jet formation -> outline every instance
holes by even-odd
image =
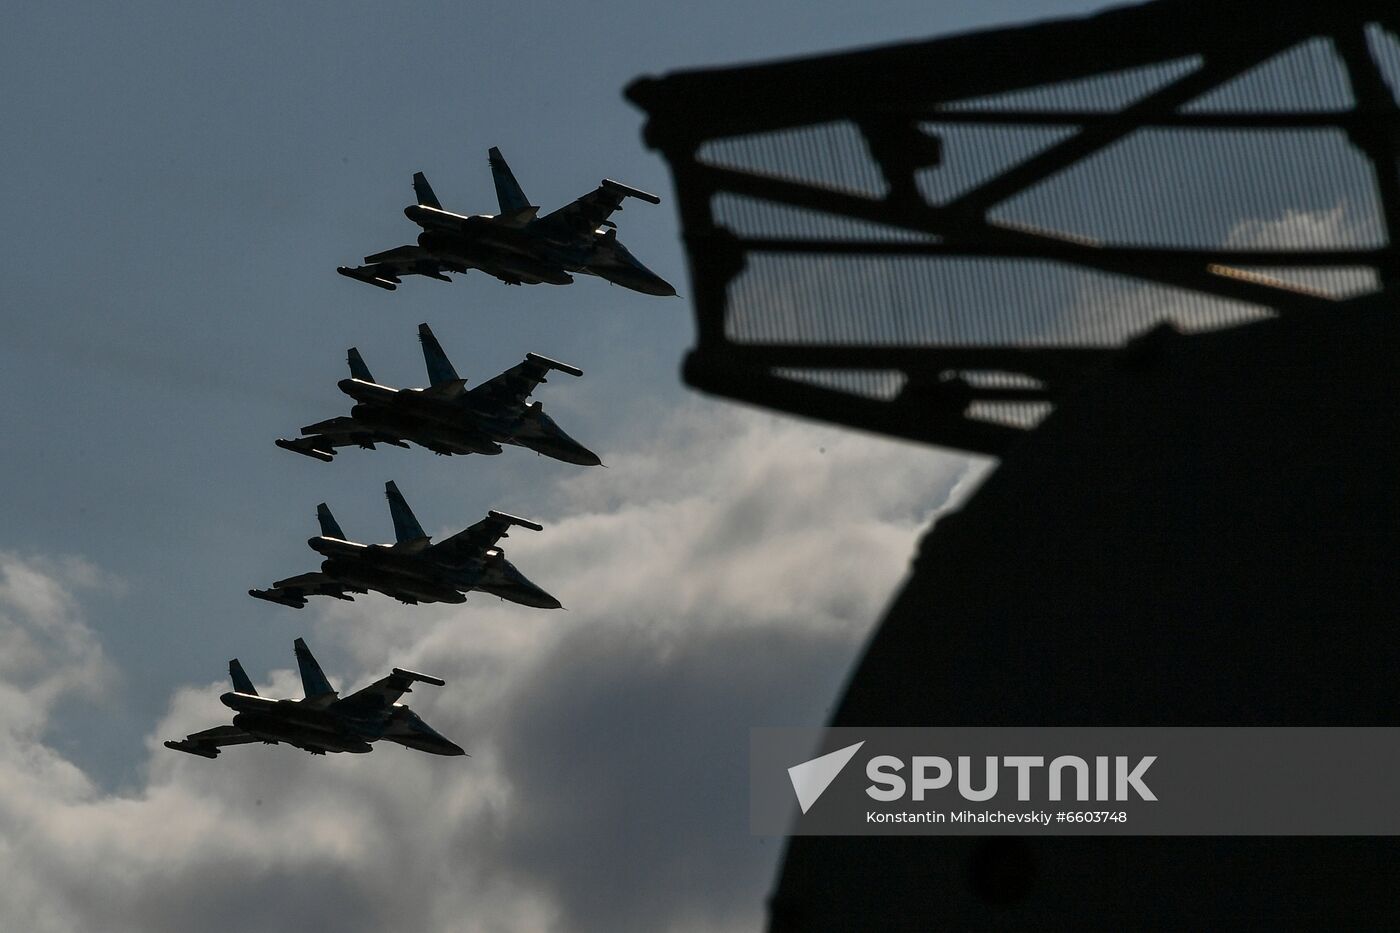
[[[412,177],[417,202],[405,208],[404,215],[421,228],[416,245],[405,245],[365,257],[362,267],[338,267],[341,274],[387,290],[397,289],[403,275],[419,275],[449,282],[448,272],[464,273],[474,267],[508,284],[572,284],[572,273],[594,275],[627,288],[650,295],[673,296],[676,289],[641,263],[617,239],[617,227],[609,218],[629,197],[659,205],[659,197],[606,178],[591,192],[540,218],[539,207],[530,203],[497,147],[487,153],[501,213],[466,215],[445,211],[422,171]]]
[[[403,213],[420,228],[416,243],[365,257],[365,266],[338,268],[341,274],[392,292],[407,274],[451,281],[447,274],[477,269],[509,284],[571,284],[575,273],[589,274],[647,295],[675,296],[675,288],[632,256],[619,241],[611,217],[629,197],[657,205],[658,197],[606,178],[591,192],[540,218],[497,148],[488,155],[501,213],[466,216],[446,211],[421,171],[412,178],[416,199]],[[508,444],[575,465],[601,465],[600,458],[561,429],[531,396],[553,371],[581,378],[582,369],[536,354],[469,390],[426,322],[418,327],[429,385],[419,388],[397,388],[376,382],[355,346],[346,351],[350,376],[336,384],[353,402],[349,413],[302,427],[298,437],[276,439],[278,447],[328,463],[340,448],[417,445],[440,455],[498,455]],[[537,522],[492,510],[479,522],[434,544],[392,480],[385,484],[395,535],[392,545],[349,541],[325,502],[316,506],[320,532],[306,543],[323,558],[319,570],[276,581],[269,588],[247,590],[252,597],[301,610],[314,595],[353,602],[355,595],[376,591],[407,604],[462,603],[473,590],[531,607],[561,609],[560,601],[524,576],[498,546],[513,526],[542,531]],[[380,738],[436,755],[463,756],[464,750],[429,727],[399,700],[416,682],[444,686],[443,680],[397,667],[386,677],[346,697],[339,698],[301,637],[294,644],[304,690],[304,698],[277,700],[260,696],[236,658],[228,663],[234,690],[219,697],[234,713],[232,723],[163,743],[171,749],[214,760],[225,745],[286,743],[314,754],[368,752]]]
[[[345,752],[359,754],[372,752],[371,743],[382,739],[436,755],[463,756],[464,750],[431,728],[399,699],[417,683],[445,686],[443,679],[395,667],[390,675],[342,699],[337,695],[303,639],[297,637],[294,646],[304,690],[304,698],[276,700],[259,695],[236,657],[228,663],[234,690],[219,697],[223,704],[236,712],[231,723],[192,734],[180,741],[165,741],[164,747],[211,759],[218,757],[223,746],[261,742],[268,744],[286,743],[316,755]]]
[[[559,601],[520,573],[496,545],[512,525],[542,531],[538,523],[493,510],[477,523],[433,545],[393,481],[385,485],[396,537],[394,544],[367,544],[349,541],[325,503],[316,507],[321,534],[308,540],[309,547],[326,557],[319,572],[306,573],[275,582],[268,590],[248,590],[250,596],[295,608],[304,608],[309,596],[325,596],[353,602],[353,595],[375,590],[407,604],[465,602],[467,591],[478,590],[519,604],[546,609],[562,608]]]
[[[441,455],[472,454],[496,455],[502,452],[502,443],[524,447],[558,460],[588,466],[601,464],[599,457],[568,435],[544,412],[540,402],[528,403],[528,398],[552,370],[582,377],[582,370],[530,352],[522,363],[469,390],[426,323],[419,325],[419,335],[430,385],[425,388],[396,389],[376,382],[355,347],[347,351],[351,377],[340,381],[337,387],[356,402],[348,416],[333,418],[300,428],[303,437],[275,440],[279,447],[329,463],[338,447],[357,446],[373,450],[377,442],[406,448],[410,441]]]

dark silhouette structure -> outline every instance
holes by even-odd
[[[1380,2],[1157,2],[1081,18],[812,59],[639,80],[627,94],[648,111],[647,140],[671,161],[686,235],[699,335],[684,377],[706,391],[859,428],[1002,456],[1002,464],[961,512],[943,519],[922,543],[913,576],[870,641],[833,719],[833,725],[1394,725],[1400,717],[1400,644],[1394,575],[1400,515],[1395,303],[1400,276],[1400,7]],[[1333,926],[1400,917],[1392,892],[1400,849],[1390,838],[875,838],[793,838],[770,907],[774,931],[1019,926],[1220,928],[1223,924]]]
[[[1395,90],[1400,73],[1395,7],[1385,2],[1159,2],[1095,16],[835,56],[639,80],[626,93],[649,112],[646,138],[672,165],[689,254],[699,338],[685,365],[686,381],[709,392],[903,437],[1000,454],[1125,340],[1163,320],[1194,332],[1283,313],[1318,313],[1400,271],[1400,253],[1390,233],[1397,221]]]

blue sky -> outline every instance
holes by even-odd
[[[609,699],[587,723],[614,723],[634,686],[646,698],[668,662],[687,690],[656,705],[684,720],[711,695],[741,726],[820,722],[853,653],[903,569],[916,534],[968,474],[961,458],[745,412],[692,394],[676,375],[693,328],[687,301],[638,295],[583,276],[574,286],[513,288],[473,273],[448,286],[423,279],[389,294],[336,276],[334,266],[414,239],[403,214],[413,171],[424,170],[449,210],[494,211],[486,148],[500,146],[530,198],[547,212],[611,177],[662,195],[660,208],[631,201],[616,220],[633,254],[689,294],[666,166],[640,144],[641,115],[619,93],[640,74],[860,46],[1093,9],[1091,3],[893,2],[874,6],[806,1],[753,4],[558,3],[25,5],[9,12],[0,40],[0,188],[8,263],[0,285],[6,337],[0,343],[1,547],[10,586],[0,614],[16,632],[59,632],[36,657],[82,683],[47,681],[28,732],[40,752],[84,779],[82,807],[229,798],[235,777],[319,781],[317,766],[286,749],[238,748],[217,762],[169,762],[156,730],[215,725],[221,709],[213,699],[227,659],[238,655],[257,684],[291,664],[290,641],[305,634],[334,680],[378,676],[394,663],[457,677],[414,706],[461,744],[494,747],[472,762],[526,762],[578,737],[555,717],[577,702],[557,682]],[[511,449],[499,458],[438,458],[419,450],[348,451],[328,465],[276,450],[271,440],[348,408],[335,386],[353,344],[381,382],[422,384],[415,326],[427,320],[464,377],[484,380],[534,351],[581,366],[584,379],[555,378],[537,395],[561,425],[612,467],[592,472]],[[317,565],[303,541],[314,532],[314,504],[327,500],[350,537],[383,541],[391,530],[381,488],[394,478],[431,534],[456,531],[494,507],[544,520],[544,533],[511,537],[511,559],[571,608],[564,618],[472,599],[464,609],[406,609],[378,596],[297,612],[250,599],[245,590]],[[662,888],[629,918],[656,927],[752,925],[771,871],[772,851],[716,884],[753,901],[718,913],[668,914],[688,897]],[[792,648],[794,689],[764,688],[762,670],[738,685],[699,676],[728,649],[763,657],[762,632]],[[558,879],[511,927],[606,928],[616,907],[570,901]],[[395,781],[389,765],[434,774],[392,749],[318,772],[346,776],[348,806],[373,781]],[[495,728],[453,705],[484,697],[506,719],[551,698],[509,741],[454,734],[450,727]],[[666,642],[628,668],[589,653],[591,623],[629,645]],[[583,838],[537,839],[515,838],[516,871],[587,847]],[[85,926],[85,888],[48,893],[73,908],[42,929]],[[477,692],[468,680],[482,671],[528,679]],[[504,768],[499,780],[523,792],[542,771]],[[133,929],[162,914],[162,902],[136,898]],[[447,912],[421,915],[429,929],[475,928]],[[669,834],[677,847],[707,827],[696,822]],[[240,808],[201,811],[213,831]],[[778,626],[774,620],[811,620],[811,630]],[[871,491],[873,474],[903,489]],[[489,893],[490,865],[471,868]],[[635,729],[671,730],[663,716]],[[872,548],[853,562],[847,541]]]

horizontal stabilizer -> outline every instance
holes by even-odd
[[[396,290],[398,281],[380,277],[372,268],[353,268],[341,266],[336,269],[341,275],[388,290]]]
[[[268,590],[248,590],[251,596],[294,608],[304,608],[308,596],[321,595],[348,601],[354,601],[348,593],[366,591],[345,584],[321,572],[308,572],[275,582]]]
[[[392,673],[397,676],[415,682],[421,682],[440,687],[445,685],[445,681],[439,678],[424,674],[399,668],[394,668]]]
[[[316,446],[314,439],[310,438],[284,439],[278,438],[274,442],[278,447],[310,457],[325,462],[332,462],[334,458],[334,450],[324,450]]]
[[[584,374],[582,370],[571,365],[554,360],[532,352],[528,352],[526,358],[529,360],[553,370],[557,370],[576,377],[580,377]]]
[[[303,589],[309,591],[316,587],[329,582],[333,582],[333,578],[319,571],[313,571],[300,574],[277,581],[273,584],[274,588],[290,588]]]
[[[654,204],[661,204],[661,199],[657,196],[649,193],[623,184],[610,179],[603,179],[601,186],[621,196],[630,196]]]
[[[404,245],[364,257],[364,262],[368,264],[399,262],[413,262],[423,258],[424,251],[419,245]]]
[[[338,416],[300,428],[303,434],[332,433],[349,432],[359,430],[363,427],[352,418],[347,416]],[[310,440],[308,437],[298,440]]]
[[[219,748],[185,739],[177,742],[173,741],[164,741],[164,747],[211,759],[217,758],[219,754]]]
[[[206,758],[213,759],[218,756],[222,746],[247,744],[260,741],[259,738],[234,725],[222,725],[191,734],[181,741],[164,741],[165,747]]]
[[[253,597],[297,609],[304,608],[307,603],[305,596],[299,593],[286,592],[274,589],[262,590],[252,589],[248,590],[248,594]]]
[[[543,526],[538,523],[522,518],[494,510],[490,510],[487,515],[492,519],[511,525],[523,527],[537,531],[543,531]]]

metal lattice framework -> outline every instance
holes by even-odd
[[[638,80],[627,94],[650,114],[645,139],[668,158],[677,188],[698,322],[698,344],[686,361],[686,380],[704,390],[773,408],[932,443],[997,454],[1040,421],[1077,381],[1135,336],[1165,323],[1187,332],[1230,326],[1278,314],[1326,314],[1337,302],[1400,279],[1400,5],[1388,2],[1158,2],[1088,17],[823,57]]]

